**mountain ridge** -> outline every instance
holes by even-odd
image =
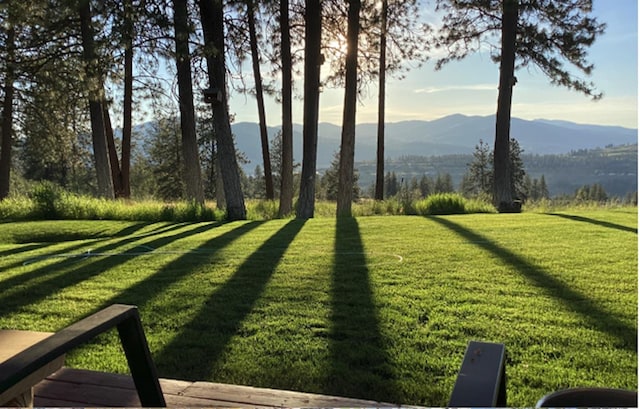
[[[454,114],[429,121],[413,120],[385,123],[385,159],[410,155],[435,156],[472,153],[480,139],[491,144],[494,139],[495,116],[469,116],[461,114]],[[525,153],[538,154],[563,154],[582,149],[590,149],[613,145],[621,145],[637,143],[637,129],[616,126],[581,124],[568,121],[540,119],[530,120],[511,118],[511,135],[518,140]],[[231,125],[238,150],[243,151],[251,163],[245,165],[245,170],[251,170],[262,163],[258,123],[240,122]],[[341,126],[324,122],[318,124],[318,169],[327,168],[340,147]],[[356,137],[355,158],[357,162],[375,160],[377,141],[377,123],[361,123],[356,126]],[[294,124],[294,160],[299,163],[302,159],[302,124]],[[278,131],[281,126],[268,126],[270,141]]]

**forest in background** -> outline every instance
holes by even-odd
[[[526,173],[531,178],[539,178],[544,175],[550,196],[571,195],[585,185],[601,184],[609,197],[622,197],[637,192],[638,145],[608,146],[604,148],[578,150],[567,154],[550,154],[544,155],[523,153],[522,159]],[[451,175],[454,186],[458,187],[473,158],[472,154],[461,154],[457,155],[427,156],[407,156],[385,160],[386,171],[395,173],[398,178],[405,178],[408,183],[413,178],[420,178],[424,175],[435,177],[438,173]],[[375,176],[375,162],[371,161],[356,162],[355,166],[359,173],[359,184],[364,190],[373,183]]]

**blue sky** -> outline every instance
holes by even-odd
[[[545,76],[534,68],[520,70],[517,74],[518,83],[514,89],[512,115],[524,119],[556,119],[589,124],[616,125],[637,129],[638,107],[638,9],[637,0],[594,0],[594,13],[600,21],[607,24],[606,31],[589,50],[589,61],[595,64],[595,69],[590,79],[604,95],[603,99],[596,102],[574,91],[550,85]],[[470,115],[491,115],[495,113],[497,96],[498,65],[493,63],[486,52],[473,55],[462,61],[449,63],[440,71],[433,71],[433,63],[427,63],[422,68],[411,70],[403,80],[390,78],[387,83],[386,122],[396,122],[406,120],[431,120],[455,113]],[[320,98],[320,121],[341,124],[344,90],[325,89]],[[235,95],[230,101],[230,111],[236,114],[236,122],[258,122],[255,98]],[[370,97],[362,99],[357,108],[357,123],[375,122],[377,117],[377,86],[373,85],[369,88]],[[272,100],[267,100],[267,121],[270,126],[280,125],[281,121],[281,107]],[[302,123],[302,100],[294,100],[294,122]]]

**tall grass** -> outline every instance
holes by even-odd
[[[0,220],[112,220],[157,222],[164,221],[191,222],[224,220],[226,216],[224,209],[220,209],[212,202],[208,202],[203,206],[187,202],[166,202],[151,200],[134,201],[130,200],[110,200],[69,193],[54,184],[45,182],[35,185],[28,196],[14,195],[0,202]],[[429,196],[424,199],[416,199],[406,195],[400,195],[380,201],[369,199],[361,199],[352,205],[353,217],[372,216],[424,215],[474,214],[479,213],[496,213],[495,209],[488,198],[470,199],[456,193],[443,193]],[[623,203],[614,200],[607,203],[591,202],[578,202],[567,200],[552,200],[547,199],[534,202],[526,202],[522,211],[538,213],[546,213],[565,210],[571,208],[585,209],[626,207]],[[271,220],[279,218],[278,211],[279,205],[277,201],[251,199],[246,201],[248,220]],[[315,203],[314,217],[336,217],[336,203],[332,201],[319,201]],[[283,218],[294,217],[290,213]]]
[[[27,196],[16,196],[0,201],[0,218],[4,220],[113,220],[158,222],[163,221],[175,221],[179,222],[192,221],[207,221],[222,220],[225,216],[224,212],[209,205],[201,206],[195,203],[188,202],[165,203],[157,201],[142,201],[136,202],[125,200],[110,200],[68,193],[55,185],[48,183],[42,183],[35,186],[31,193]]]

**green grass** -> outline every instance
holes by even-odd
[[[0,327],[55,331],[113,302],[139,305],[152,354],[162,377],[254,385],[430,406],[445,406],[468,340],[506,343],[509,406],[531,406],[545,393],[561,388],[579,386],[637,388],[637,208],[627,209],[584,209],[552,213],[494,214],[443,216],[379,216],[344,219],[281,220],[222,223],[149,223],[117,221],[65,221],[5,222],[0,230]],[[117,372],[128,371],[114,333],[67,356],[70,366]]]

